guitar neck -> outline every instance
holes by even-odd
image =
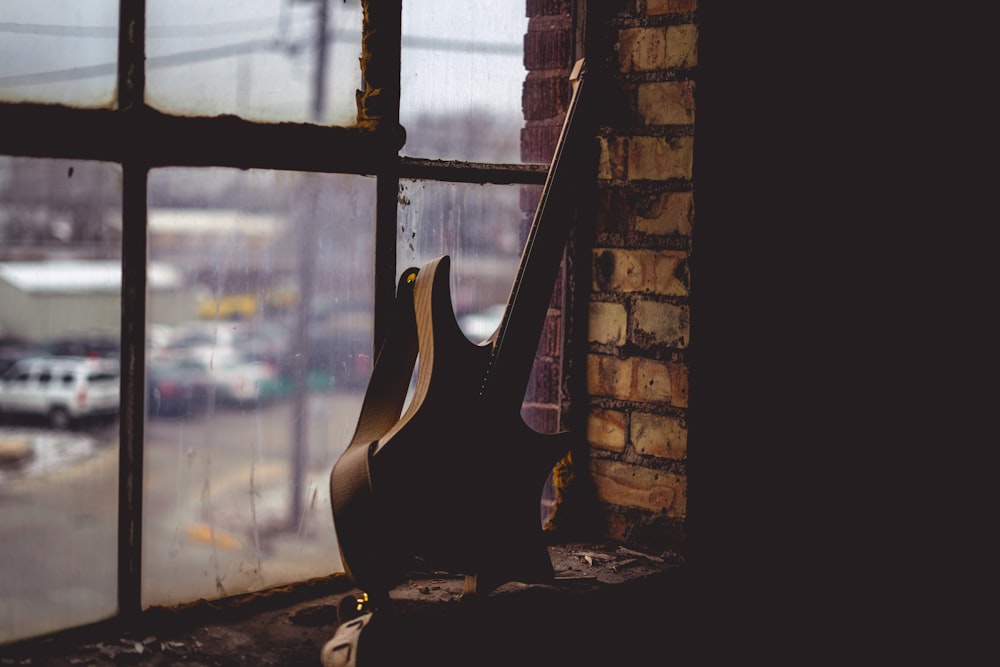
[[[583,103],[585,64],[582,59],[576,63],[571,76],[572,94],[539,202],[536,209],[503,317],[495,339],[489,366],[483,380],[481,395],[514,401],[519,408],[530,374],[571,223],[575,215],[575,193],[588,166],[593,129]]]

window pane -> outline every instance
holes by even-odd
[[[499,323],[514,280],[530,216],[522,213],[521,197],[540,194],[541,186],[460,184],[425,181],[404,181],[401,192],[397,244],[397,276],[409,267],[418,266],[446,253],[451,259],[450,274],[453,304],[460,325],[469,338],[478,341],[488,337]]]
[[[526,74],[523,64],[523,41],[527,28],[524,3],[487,0],[406,0],[402,5],[401,122],[407,130],[407,142],[402,151],[407,155],[416,157],[494,162],[520,162],[520,130],[523,125],[521,106],[522,87]]]
[[[29,637],[108,618],[116,611],[118,448],[121,253],[120,172],[117,166],[91,162],[0,157],[0,564],[0,642]]]
[[[199,0],[147,0],[147,102],[163,111],[195,115],[235,114],[248,119],[267,121],[320,122],[324,124],[353,125],[356,119],[355,91],[360,87],[361,19],[360,0],[218,0],[210,3]],[[317,29],[326,13],[326,40],[324,49]]]
[[[88,107],[112,105],[116,82],[118,38],[118,0],[88,0],[66,3],[41,2],[37,0],[4,0],[0,5],[0,100],[69,104]]]
[[[173,281],[157,292],[151,282],[148,298],[147,401],[143,551],[143,605],[168,605],[238,594],[341,571],[328,491],[330,470],[353,434],[371,361],[375,180],[366,177],[217,169],[162,169],[150,174],[149,254],[154,267],[166,267]]]

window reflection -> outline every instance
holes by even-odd
[[[353,125],[356,114],[355,90],[360,88],[361,20],[360,0],[225,0],[208,3],[197,0],[147,0],[147,102],[166,112],[200,115],[235,114],[251,120],[272,121],[318,122],[324,124]],[[325,16],[325,39],[320,32]]]
[[[81,161],[28,159],[0,157],[0,564],[0,642],[29,637],[110,617],[116,610],[118,444],[121,254],[120,169],[115,165]]]
[[[117,67],[118,30],[118,0],[91,0],[87,2],[57,3],[34,0],[4,0],[0,5],[0,100],[66,104],[89,107],[111,105],[114,99]]]
[[[161,605],[234,595],[341,571],[328,494],[329,472],[353,433],[372,357],[374,179],[352,176],[207,169],[165,169],[150,174],[149,253],[152,262],[169,266],[180,278],[170,299],[148,300],[148,329],[143,556],[143,605]]]

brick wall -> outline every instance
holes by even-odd
[[[559,515],[577,516],[582,510],[600,535],[649,549],[681,546],[684,542],[687,492],[687,419],[692,276],[689,263],[694,209],[692,172],[694,144],[694,97],[697,56],[696,0],[636,0],[613,3],[599,15],[590,10],[586,51],[590,70],[598,70],[606,86],[597,139],[599,155],[595,168],[596,204],[592,220],[581,220],[576,230],[585,230],[589,238],[571,241],[570,257],[578,269],[564,268],[564,278],[550,311],[551,328],[557,326],[563,312],[576,314],[563,323],[562,342],[576,341],[579,356],[566,347],[542,359],[545,364],[560,363],[568,377],[555,390],[552,381],[536,383],[529,392],[529,405],[549,414],[582,415],[573,423],[585,433],[583,443],[557,471],[560,499],[551,527],[560,528]],[[524,129],[522,135],[522,157],[527,161],[549,161],[569,95],[567,80],[574,58],[571,2],[528,0],[529,32],[525,40]],[[580,308],[566,308],[573,295],[585,295]],[[587,405],[569,405],[569,397]]]

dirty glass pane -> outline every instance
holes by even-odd
[[[0,644],[109,618],[117,608],[117,505],[121,255],[120,171],[116,165],[82,161],[26,159],[0,156],[0,565]]]
[[[113,104],[116,86],[118,38],[118,0],[85,0],[70,2],[47,2],[36,0],[3,0],[0,4],[0,100],[66,104],[86,107],[105,106]]]
[[[521,97],[526,72],[523,65],[523,42],[527,27],[524,2],[497,2],[493,0],[404,0],[402,17],[401,92],[400,119],[407,132],[407,142],[402,150],[405,155],[425,158],[520,163],[520,130],[523,125]]]
[[[234,114],[251,120],[272,121],[317,122],[324,124],[353,125],[356,118],[355,91],[362,87],[359,61],[362,23],[360,0],[164,0],[147,0],[147,103],[165,112],[195,115]],[[325,24],[325,37],[319,28]]]
[[[397,220],[397,276],[412,265],[417,267],[445,253],[451,257],[450,275],[453,304],[459,324],[470,339],[478,342],[488,337],[498,325],[515,278],[522,248],[534,210],[530,206],[540,193],[542,186],[459,184],[428,181],[402,181]],[[522,213],[522,200],[531,211]]]
[[[329,473],[353,432],[371,363],[373,327],[373,252],[375,180],[366,177],[214,168],[153,170],[150,175],[148,328],[142,597],[144,606],[167,605],[239,594],[341,571],[328,491]],[[158,269],[170,277],[157,290],[151,280]]]

